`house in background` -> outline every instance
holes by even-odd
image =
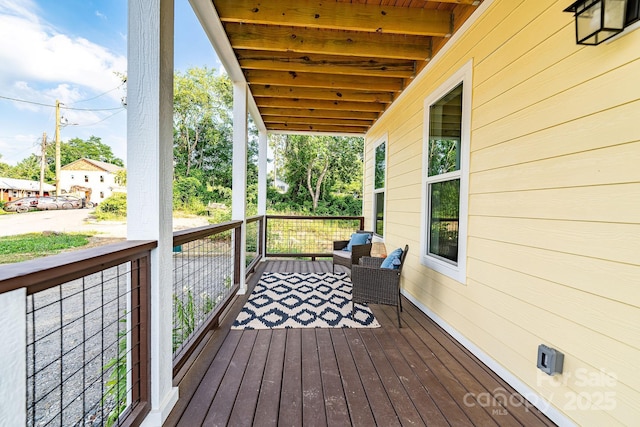
[[[126,169],[113,164],[85,158],[82,158],[62,167],[60,173],[60,182],[61,194],[66,193],[76,193],[79,191],[85,194],[88,201],[98,204],[110,196],[115,192],[125,192],[124,188],[116,182],[116,176],[117,172]]]
[[[22,179],[8,178],[0,177],[0,201],[10,201],[25,197],[35,197],[39,195],[40,185],[39,181],[34,181]],[[55,191],[55,186],[43,182],[43,195],[46,196]]]

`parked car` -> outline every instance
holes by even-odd
[[[40,210],[73,209],[77,209],[82,207],[82,203],[80,199],[72,199],[65,196],[60,196],[56,197],[42,197],[38,199],[37,208]]]
[[[26,197],[10,201],[5,203],[4,210],[10,212],[14,211],[20,213],[28,212],[29,210],[33,210],[37,208],[38,202],[38,197]]]
[[[70,200],[79,201],[81,204],[81,208],[86,208],[84,207],[90,208],[94,207],[94,203],[87,199],[83,197],[82,198],[77,196],[71,195],[63,195],[65,196],[60,196],[66,198]]]

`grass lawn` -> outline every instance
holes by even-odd
[[[0,237],[0,264],[14,263],[55,254],[67,249],[88,245],[91,234],[81,233],[58,233],[46,232],[44,233],[34,233],[12,236]]]

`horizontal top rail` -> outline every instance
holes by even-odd
[[[307,216],[285,215],[267,215],[266,218],[269,219],[284,219],[307,220],[360,220],[364,218],[361,216]]]
[[[255,221],[260,221],[261,219],[265,218],[265,215],[256,215],[251,217],[250,217],[246,219],[246,222],[248,223],[257,222]]]
[[[150,240],[139,241],[135,240],[125,241],[83,250],[68,252],[18,263],[0,266],[0,293],[3,293],[26,287],[29,295],[126,262],[135,259],[157,247],[157,242]]]
[[[244,221],[236,220],[219,224],[202,226],[202,227],[193,228],[185,230],[177,231],[173,233],[173,245],[176,246],[205,237],[240,227]]]

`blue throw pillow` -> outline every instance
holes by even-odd
[[[400,247],[389,254],[383,261],[380,268],[393,269],[398,269],[401,263],[400,259],[402,255],[403,251]]]
[[[353,233],[349,242],[346,248],[342,249],[349,252],[353,251],[352,250],[352,246],[355,245],[362,245],[368,243],[369,239],[371,239],[371,237],[369,233]]]

